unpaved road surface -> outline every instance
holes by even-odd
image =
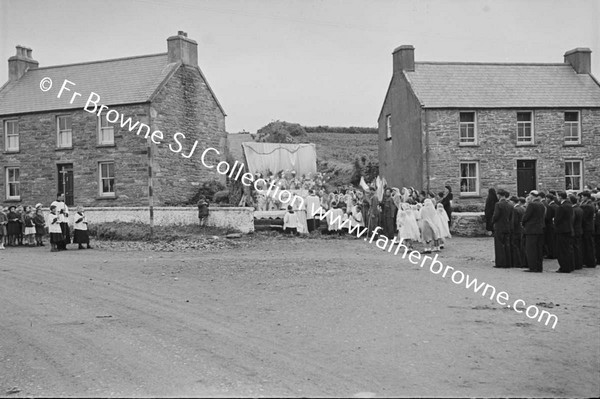
[[[556,261],[546,261],[544,274],[492,268],[492,239],[453,238],[438,259],[531,304],[542,303],[560,319],[555,329],[523,316],[461,286],[359,240],[252,238],[239,248],[209,252],[111,251],[104,249],[50,253],[48,248],[12,248],[0,252],[0,396],[135,396],[395,396],[487,396],[592,397],[600,395],[600,268],[562,274],[550,272],[558,268]]]

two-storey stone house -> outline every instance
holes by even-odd
[[[192,198],[202,183],[211,179],[223,179],[213,170],[202,166],[200,161],[201,149],[211,147],[219,149],[223,160],[226,148],[225,114],[198,65],[198,45],[183,32],[167,39],[167,53],[38,68],[38,62],[32,59],[32,50],[17,45],[17,54],[9,59],[9,80],[0,90],[0,203],[48,204],[55,199],[58,192],[66,193],[66,204],[90,206],[148,206],[151,192],[154,206],[183,203]],[[188,158],[182,156],[190,154],[197,140],[196,151]]]
[[[585,184],[600,185],[600,84],[591,74],[591,50],[579,47],[564,54],[564,63],[510,63],[414,62],[414,46],[406,45],[393,50],[393,74],[378,121],[380,172],[392,186],[413,187],[437,192],[450,184],[457,202],[481,202],[489,187],[504,188],[514,194],[523,195],[533,189],[582,190]]]

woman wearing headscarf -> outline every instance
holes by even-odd
[[[432,251],[431,244],[434,240],[438,240],[441,236],[441,234],[437,220],[439,216],[438,215],[435,208],[434,209],[433,202],[429,199],[425,199],[421,210],[422,236],[422,240],[425,246],[423,253],[431,253]]]
[[[394,236],[396,228],[396,214],[397,208],[395,204],[394,199],[392,196],[392,190],[389,188],[385,188],[383,199],[381,204],[382,210],[382,215],[383,233],[387,238],[392,239]]]
[[[369,201],[369,211],[368,230],[369,234],[378,226],[379,222],[380,213],[379,206],[379,200],[375,188],[371,186],[369,196],[370,194]]]
[[[16,211],[16,207],[12,204],[8,209],[7,217],[8,221],[7,226],[8,246],[16,246],[18,243],[18,237],[21,233],[21,227],[19,222],[20,216]]]
[[[444,195],[442,198],[440,202],[443,206],[448,218],[448,228],[450,227],[452,218],[451,217],[452,213],[451,202],[453,198],[452,190],[451,186],[447,185],[446,184],[445,189]]]
[[[499,200],[495,188],[491,187],[488,191],[488,194],[485,205],[485,212],[486,230],[490,232],[488,235],[492,235],[493,231],[494,231],[493,226],[493,220],[492,222],[495,206]]]

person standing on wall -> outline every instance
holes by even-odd
[[[559,264],[559,268],[556,272],[563,273],[571,273],[573,270],[573,252],[572,248],[573,232],[573,217],[574,219],[573,208],[571,202],[567,200],[567,194],[563,191],[558,192],[558,197],[560,204],[554,219],[554,224],[556,236],[557,257]]]
[[[513,210],[513,206],[508,201],[509,193],[503,189],[497,190],[500,198],[498,203],[496,203],[492,219],[494,232],[495,264],[494,268],[510,268],[512,263],[511,254],[511,242],[510,238],[511,226],[511,218]]]
[[[528,203],[525,210],[521,223],[523,227],[523,232],[525,239],[525,258],[529,269],[524,271],[531,272],[537,272],[541,273],[543,270],[543,254],[544,238],[545,208],[541,201],[537,190],[532,190],[527,198]]]

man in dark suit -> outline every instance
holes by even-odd
[[[583,265],[586,267],[595,267],[596,265],[594,242],[594,225],[595,209],[591,199],[591,195],[589,191],[585,191],[580,194],[581,201],[580,206],[583,212],[582,223],[582,245]]]
[[[513,209],[511,219],[511,243],[512,263],[512,267],[519,268],[524,266],[522,250],[522,237],[523,229],[521,225],[522,218],[526,209],[522,206],[518,197],[513,196],[509,199],[513,205]]]
[[[595,210],[594,231],[594,241],[596,256],[596,265],[600,265],[600,199],[594,202],[596,211]]]
[[[498,195],[500,199],[498,203],[496,203],[492,220],[494,229],[495,263],[495,268],[510,268],[512,263],[511,256],[511,242],[510,238],[511,226],[511,218],[513,207],[508,201],[509,193],[503,189],[498,190]]]
[[[553,223],[553,219],[555,215],[558,206],[555,202],[556,198],[554,194],[548,193],[545,198],[542,202],[546,209],[544,238],[545,242],[544,247],[544,251],[546,258],[551,259],[556,259],[555,248],[555,235]]]
[[[545,208],[540,199],[539,194],[536,190],[532,190],[528,197],[528,204],[523,215],[521,223],[523,227],[523,233],[525,237],[525,255],[529,269],[524,271],[535,272],[543,272],[543,266],[544,227]]]
[[[583,232],[583,211],[579,205],[578,198],[574,195],[570,195],[569,199],[572,204],[573,210],[573,237],[572,241],[573,259],[573,266],[574,270],[579,270],[583,268],[582,240]]]
[[[554,219],[554,224],[556,235],[557,259],[558,257],[559,268],[556,272],[563,273],[571,273],[573,270],[573,253],[572,249],[573,231],[573,217],[574,219],[573,208],[571,202],[567,200],[567,194],[563,191],[558,192],[558,197],[560,204]]]

